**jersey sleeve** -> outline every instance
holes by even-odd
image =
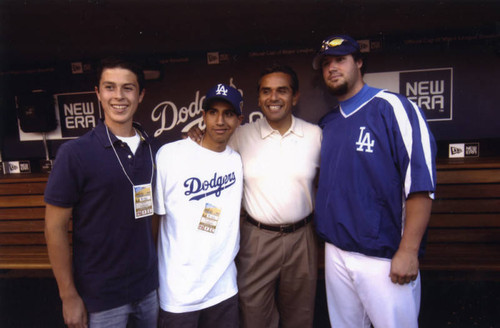
[[[395,124],[393,125],[395,149],[396,162],[402,175],[404,186],[404,193],[406,198],[410,193],[427,191],[433,193],[435,189],[436,181],[436,176],[435,159],[437,150],[435,141],[426,121],[424,113],[416,104],[402,96],[387,93],[387,99],[392,107],[395,118]]]

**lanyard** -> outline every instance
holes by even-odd
[[[129,181],[132,185],[134,188],[134,184],[127,173],[121,161],[113,144],[110,137],[109,130],[106,124],[105,124],[107,135],[112,148],[121,167],[125,175]],[[154,169],[153,158],[152,154],[151,145],[148,143],[151,161],[151,165],[152,169],[150,183],[151,184],[153,179],[154,173]]]

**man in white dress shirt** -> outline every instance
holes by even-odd
[[[292,115],[292,110],[299,98],[298,77],[289,66],[276,65],[265,69],[262,73],[258,84],[259,105],[265,117],[237,128],[228,145],[240,153],[243,162],[244,188],[243,204],[247,213],[241,225],[240,251],[236,260],[238,271],[238,284],[240,300],[240,319],[243,327],[286,327],[312,327],[313,321],[317,274],[317,239],[311,222],[313,209],[313,184],[319,165],[319,158],[322,132],[319,127]],[[191,130],[190,137],[196,134]]]

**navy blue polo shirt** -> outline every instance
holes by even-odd
[[[97,127],[80,138],[66,142],[59,149],[45,192],[46,203],[65,208],[73,207],[73,268],[76,287],[89,312],[101,311],[137,301],[158,287],[158,275],[156,249],[152,236],[151,216],[138,219],[134,215],[133,192],[132,184],[124,173],[110,143],[104,123],[100,121]],[[111,140],[125,170],[135,185],[151,183],[155,148],[152,144],[152,158],[150,152],[151,140],[138,125],[133,125],[142,135],[140,144],[135,154],[109,131]]]

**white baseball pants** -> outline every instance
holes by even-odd
[[[357,253],[344,251],[329,243],[325,243],[325,272],[327,301],[329,314],[332,327],[339,328],[369,328],[371,323],[376,328],[407,328],[418,327],[418,317],[420,305],[421,288],[420,281],[420,273],[416,280],[404,285],[393,284],[389,276],[391,263],[390,259],[371,257]]]

